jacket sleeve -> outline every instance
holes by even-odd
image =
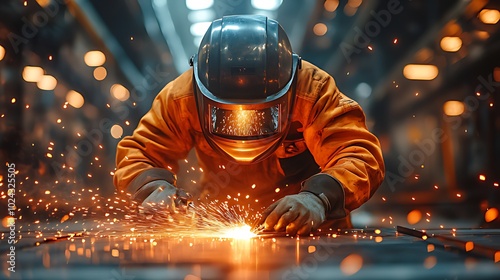
[[[193,142],[189,132],[189,123],[178,100],[174,98],[175,80],[170,83],[156,96],[149,111],[143,116],[133,134],[122,139],[117,146],[116,161],[117,168],[114,175],[114,184],[117,189],[132,194],[133,198],[138,196],[144,198],[154,190],[141,189],[145,184],[157,180],[165,180],[174,185],[178,168],[178,160],[185,158],[192,147]]]
[[[311,152],[322,171],[303,182],[302,191],[307,191],[317,194],[325,202],[324,197],[328,198],[327,207],[327,216],[334,219],[344,217],[351,211],[359,207],[370,198],[382,182],[384,177],[385,167],[379,141],[366,127],[364,113],[358,104],[341,93],[338,89],[333,78],[327,74],[318,87],[318,98],[312,108],[304,129],[305,140]]]

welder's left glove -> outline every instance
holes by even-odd
[[[263,215],[261,219],[265,231],[273,230],[278,231],[284,231],[291,235],[299,234],[300,235],[305,235],[318,228],[325,220],[325,207],[320,199],[315,194],[308,192],[301,192],[297,194],[285,196],[271,205],[262,213]]]

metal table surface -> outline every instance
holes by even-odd
[[[258,237],[243,239],[191,236],[158,236],[146,234],[122,234],[99,232],[86,232],[81,236],[68,237],[66,233],[58,233],[64,238],[50,239],[58,232],[44,232],[42,237],[31,233],[24,233],[16,245],[15,256],[16,263],[15,272],[9,271],[8,256],[9,246],[6,241],[6,232],[2,233],[1,257],[2,265],[1,278],[16,279],[181,279],[189,280],[200,279],[411,279],[500,279],[500,250],[491,258],[437,244],[412,236],[398,233],[395,228],[374,229],[370,228],[324,232],[312,236],[296,238],[277,234],[266,234]],[[497,248],[500,243],[500,229],[439,229],[427,230],[427,234],[436,234]]]

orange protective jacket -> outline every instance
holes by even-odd
[[[142,186],[151,181],[162,179],[175,184],[176,175],[179,171],[178,161],[185,159],[194,146],[199,165],[203,171],[201,180],[196,183],[198,195],[213,199],[236,200],[240,204],[249,204],[259,207],[265,207],[273,201],[288,194],[296,193],[302,190],[310,191],[316,194],[323,193],[328,197],[332,207],[327,215],[329,219],[345,218],[352,210],[360,206],[370,198],[383,180],[385,169],[379,142],[377,138],[366,129],[365,116],[360,106],[339,91],[333,78],[327,73],[304,60],[298,74],[295,103],[291,118],[291,129],[286,139],[273,155],[262,161],[251,165],[240,165],[226,161],[211,148],[205,139],[200,127],[194,94],[192,68],[165,86],[155,99],[149,112],[144,115],[133,134],[122,139],[118,144],[116,161],[117,167],[114,177],[114,183],[117,189],[126,191],[137,197],[140,192],[142,200],[153,190],[141,190]],[[319,173],[323,176],[314,175]]]

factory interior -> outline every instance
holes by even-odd
[[[1,279],[449,279],[500,279],[500,165],[496,161],[500,156],[500,0],[490,0],[133,0],[113,1],[91,0],[5,0],[0,3],[0,159]],[[333,77],[340,91],[360,104],[366,115],[366,126],[380,141],[386,169],[384,182],[367,202],[352,212],[353,229],[335,229],[300,237],[271,233],[245,238],[244,233],[228,235],[215,231],[177,232],[155,222],[132,220],[127,212],[127,198],[113,186],[117,143],[126,136],[131,135],[161,89],[190,68],[189,59],[196,51],[211,21],[228,15],[263,15],[278,21],[287,33],[294,53],[324,70]],[[201,173],[194,151],[180,165],[177,184],[187,190],[194,189]]]

